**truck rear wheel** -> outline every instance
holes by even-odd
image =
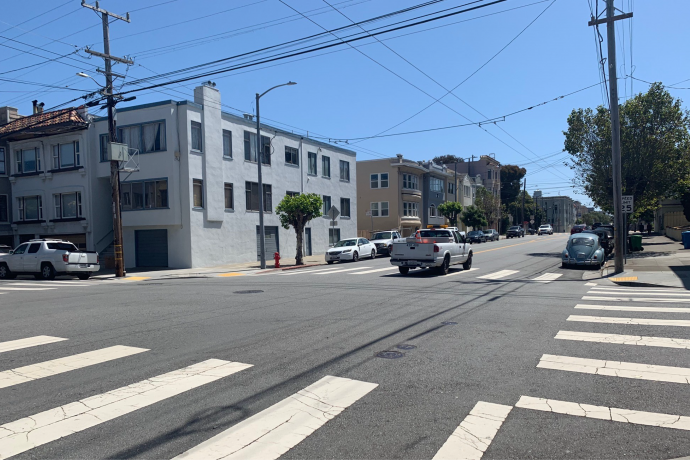
[[[468,256],[467,260],[463,263],[463,269],[466,270],[470,270],[472,265],[472,261],[473,255],[471,252]]]
[[[90,278],[91,274],[89,273],[82,273],[77,275],[78,279],[83,280],[87,280]]]
[[[53,267],[50,263],[43,263],[41,267],[41,278],[44,280],[52,280],[54,279],[56,275],[55,271]]]
[[[406,275],[408,274],[410,269],[407,267],[399,267],[399,271],[402,275]]]
[[[437,273],[442,276],[447,275],[449,271],[450,261],[450,257],[446,256],[441,266],[437,268]]]

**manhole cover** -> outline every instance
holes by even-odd
[[[265,292],[262,290],[242,290],[238,291],[235,291],[232,293],[237,294],[247,294],[260,293]]]
[[[376,357],[388,359],[395,359],[403,357],[404,355],[403,353],[396,351],[383,351],[376,354]]]
[[[411,350],[417,348],[416,346],[408,344],[400,344],[402,345],[397,345],[396,348],[403,350]]]
[[[457,322],[449,321],[445,321],[440,324],[447,325],[455,325],[459,324]]]

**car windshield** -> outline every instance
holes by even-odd
[[[520,227],[518,226],[513,226],[508,229],[510,230],[519,230]]]
[[[591,238],[574,238],[570,240],[570,245],[573,246],[593,246],[595,241]]]
[[[373,240],[386,239],[391,239],[392,237],[392,232],[378,232],[380,233],[375,233],[372,238]]]
[[[473,236],[477,236],[483,234],[483,232],[481,231],[472,231],[468,233],[468,235]]]
[[[347,240],[342,240],[338,242],[333,246],[335,247],[354,246],[355,246],[357,240],[355,239],[351,239]]]
[[[492,230],[487,230],[483,232],[486,234],[491,234],[492,232]]]
[[[539,227],[541,228],[547,228],[550,226],[546,225],[542,225],[542,226]]]

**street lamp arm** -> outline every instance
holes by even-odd
[[[259,95],[257,92],[257,99],[261,98],[262,97],[269,92],[279,87],[291,85],[296,85],[296,83],[291,81],[288,82],[283,84],[277,85],[271,88],[270,88],[261,94]]]

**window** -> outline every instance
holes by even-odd
[[[193,150],[202,151],[202,130],[201,123],[193,121],[191,123],[191,147]]]
[[[257,162],[256,145],[256,134],[248,131],[244,131],[244,143],[245,161]],[[262,164],[271,165],[271,151],[270,138],[266,136],[261,136],[261,145],[263,153],[262,158]]]
[[[17,198],[19,221],[31,221],[43,219],[42,206],[42,197],[38,195],[34,196],[19,197]]]
[[[204,204],[203,203],[203,180],[199,179],[193,179],[193,208],[203,208]]]
[[[30,254],[34,254],[38,252],[41,246],[41,243],[32,243],[29,247],[28,253]]]
[[[0,148],[0,174],[6,174],[7,172],[6,168],[6,164],[5,149],[1,147]]]
[[[437,217],[436,208],[436,207],[433,203],[429,208],[429,217]]]
[[[8,195],[0,195],[0,222],[6,223],[9,222],[9,208]]]
[[[70,193],[54,194],[55,215],[55,219],[65,219],[82,217],[82,201],[80,192],[74,192]]]
[[[448,182],[448,194],[454,194],[455,190],[454,187],[454,183],[450,182]]]
[[[120,143],[128,144],[129,149],[135,149],[142,153],[141,144],[141,125],[134,125],[132,126],[128,126],[117,129],[117,138]]]
[[[295,197],[300,195],[300,192],[288,191],[286,191],[286,196]]]
[[[340,208],[341,206],[340,213],[341,217],[351,217],[350,204],[350,199],[348,198],[341,198],[340,201]]]
[[[349,162],[341,160],[340,161],[340,180],[343,181],[350,181],[350,170],[349,166],[350,166]]]
[[[374,202],[370,204],[370,209],[373,217],[389,217],[389,202]]]
[[[165,121],[156,122],[134,125],[125,126],[117,129],[117,136],[118,142],[127,144],[129,148],[137,150],[141,153],[146,153],[166,150],[165,131]],[[108,136],[106,133],[101,136],[101,160],[106,162]]]
[[[465,197],[470,197],[471,191],[471,187],[467,185],[465,185],[464,188],[464,193]]]
[[[234,208],[233,183],[225,183],[224,186],[224,191],[225,209],[228,210],[233,210]]]
[[[123,182],[120,187],[121,199],[121,207],[123,211],[134,210],[164,208],[168,208],[168,184],[166,179],[160,179],[158,180],[127,182]]]
[[[312,152],[308,152],[308,174],[311,175],[317,175],[317,153]]]
[[[323,213],[326,218],[327,214],[331,207],[332,206],[331,201],[331,197],[325,195],[321,198],[323,198]]]
[[[223,142],[223,158],[232,158],[232,135],[231,131],[227,130],[222,130]]]
[[[442,192],[444,191],[443,184],[443,180],[435,177],[430,177],[430,190],[436,192]]]
[[[418,176],[411,174],[403,173],[403,188],[408,189],[419,190],[418,181]]]
[[[330,168],[330,157],[326,156],[322,156],[322,176],[325,177],[329,178],[331,177]]]
[[[29,245],[30,244],[22,244],[14,250],[14,254],[24,254],[27,249]]]
[[[107,148],[109,140],[109,135],[107,134],[102,134],[99,136],[100,154],[100,162],[104,162],[108,161],[108,157]]]
[[[19,150],[15,151],[16,170],[17,174],[38,172],[42,170],[41,165],[40,148],[35,148],[33,149]]]
[[[335,245],[339,240],[340,242],[340,229],[338,228],[329,228],[329,245]]]
[[[370,185],[372,189],[381,188],[388,188],[388,184],[389,174],[387,173],[376,173],[370,175]]]
[[[299,151],[298,149],[293,147],[285,146],[285,160],[286,164],[299,165]]]
[[[159,122],[149,123],[142,125],[143,137],[143,149],[144,153],[159,151],[165,150],[165,125],[163,121]]]
[[[75,141],[70,143],[53,145],[52,166],[54,170],[73,167],[77,166],[81,166],[79,148],[79,141]]]
[[[246,211],[259,211],[260,204],[259,199],[259,190],[258,183],[250,182],[246,182]],[[263,184],[263,189],[264,211],[267,212],[272,212],[272,186],[269,184]]]
[[[403,216],[410,217],[419,217],[418,208],[418,203],[414,202],[403,202]]]

